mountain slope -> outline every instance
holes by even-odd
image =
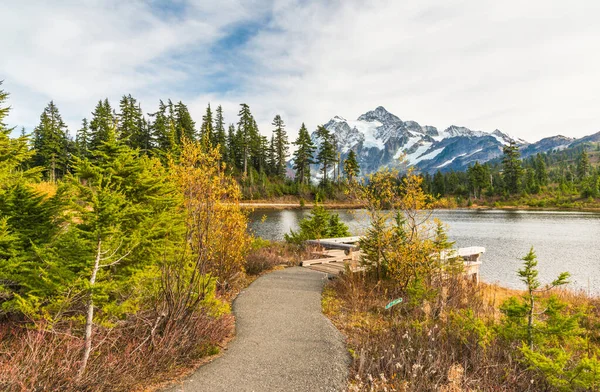
[[[399,159],[403,158],[405,163],[414,167],[419,171],[432,173],[438,170],[445,171],[461,171],[477,161],[481,163],[502,157],[503,147],[513,141],[518,145],[523,159],[538,153],[560,150],[589,141],[600,140],[600,133],[579,139],[569,138],[561,135],[545,138],[535,143],[529,143],[521,139],[516,139],[497,129],[492,132],[479,131],[456,125],[452,125],[441,131],[432,126],[420,124],[414,121],[404,121],[381,106],[365,113],[354,120],[347,120],[340,116],[335,116],[324,125],[335,136],[343,162],[351,148],[357,153],[362,175],[374,172],[382,168],[403,167]],[[314,165],[313,172],[318,173],[318,166]],[[315,132],[312,137],[318,146]],[[321,178],[317,173],[315,180]]]

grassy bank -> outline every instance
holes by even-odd
[[[512,297],[520,297],[523,292],[486,284],[474,285],[458,279],[424,300],[415,300],[414,295],[400,291],[388,282],[376,281],[368,276],[355,274],[344,276],[331,282],[325,289],[323,295],[323,311],[346,337],[352,358],[349,391],[541,391],[564,390],[600,390],[600,374],[592,375],[589,389],[574,382],[578,374],[570,372],[572,380],[565,376],[561,387],[549,380],[546,373],[526,360],[522,352],[522,341],[508,330],[506,316],[500,309]],[[562,341],[564,352],[572,354],[578,344],[578,356],[586,352],[598,354],[600,346],[600,299],[566,291],[556,291],[556,298],[565,303],[569,313],[578,315],[579,328],[578,333],[584,342]],[[384,307],[390,300],[401,296],[405,301],[387,311]],[[560,367],[557,365],[556,377],[561,378]],[[543,300],[549,300],[552,294],[546,293]]]

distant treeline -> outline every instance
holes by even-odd
[[[261,133],[248,105],[244,103],[240,104],[237,122],[226,124],[221,105],[213,111],[209,103],[199,127],[192,118],[187,107],[183,102],[159,101],[158,110],[152,113],[144,113],[139,102],[129,94],[121,98],[117,109],[106,99],[100,100],[92,112],[91,119],[83,119],[74,139],[70,135],[56,104],[52,100],[42,112],[39,123],[29,136],[22,129],[22,136],[31,138],[29,147],[33,152],[32,159],[24,164],[31,167],[42,167],[44,180],[55,182],[73,170],[72,163],[75,158],[91,158],[99,147],[108,140],[109,134],[114,133],[118,141],[143,155],[160,158],[165,164],[169,157],[177,158],[181,152],[184,139],[201,142],[206,148],[218,146],[226,170],[240,180],[245,198],[268,198],[286,195],[304,195],[310,198],[319,191],[311,182],[311,164],[321,165],[321,190],[330,193],[335,192],[332,184],[340,182],[342,168],[345,178],[351,179],[360,173],[354,152],[350,154],[341,168],[335,137],[325,128],[318,126],[319,149],[315,146],[305,125],[300,127],[297,139],[293,142],[295,149],[293,156],[293,180],[287,173],[290,154],[290,144],[283,120],[279,114],[275,116],[272,123],[273,127],[270,139]]]

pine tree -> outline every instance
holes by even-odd
[[[275,138],[272,134],[267,154],[267,161],[268,169],[267,171],[269,175],[276,174],[277,172],[277,153],[276,149]]]
[[[535,175],[537,182],[540,186],[546,186],[548,183],[548,175],[546,167],[546,163],[542,154],[538,153],[535,158],[534,164],[535,170]]]
[[[178,144],[181,144],[184,137],[188,140],[193,141],[196,139],[195,123],[192,118],[186,105],[185,105],[180,101],[174,106],[175,115],[174,122],[175,120],[176,134],[176,140]]]
[[[227,143],[228,158],[228,162],[232,168],[237,168],[238,170],[241,166],[241,160],[240,147],[236,132],[235,125],[231,123],[228,128]]]
[[[129,95],[122,97],[119,105],[120,107],[120,112],[117,117],[118,120],[117,125],[117,132],[118,138],[128,145],[133,148],[139,148],[139,146],[134,145],[142,131],[140,128],[141,126],[142,113],[136,99]]]
[[[334,148],[333,142],[333,138],[330,132],[323,126],[318,126],[317,129],[316,134],[320,141],[320,145],[319,150],[317,154],[317,163],[321,164],[322,180],[323,184],[328,184],[328,173],[336,158],[336,152]]]
[[[490,186],[490,176],[489,167],[486,165],[481,165],[477,160],[474,165],[468,167],[467,172],[470,189],[472,193],[474,198],[481,198],[482,190]]]
[[[219,105],[216,110],[214,129],[215,133],[215,144],[219,145],[219,149],[221,157],[224,162],[230,162],[229,156],[227,135],[226,133],[222,107]]]
[[[275,127],[274,134],[274,143],[275,153],[276,169],[275,174],[281,178],[285,178],[286,172],[286,166],[287,158],[289,155],[289,144],[287,134],[285,130],[285,125],[280,115],[276,115],[272,123]]]
[[[21,136],[17,138],[11,138],[10,135],[14,128],[8,128],[4,122],[10,110],[10,106],[3,106],[8,98],[9,94],[0,88],[0,195],[7,189],[23,179],[37,180],[40,172],[41,168],[33,168],[25,169],[34,156],[35,151],[28,148],[29,141],[28,136]],[[0,81],[0,86],[2,85],[2,81]]]
[[[433,196],[438,197],[442,197],[446,195],[445,177],[444,176],[441,172],[440,170],[437,170],[433,177],[432,192]]]
[[[351,149],[348,154],[347,158],[344,162],[344,172],[349,182],[353,182],[355,177],[360,173],[360,167],[356,158],[356,153]]]
[[[577,177],[580,182],[584,180],[587,176],[589,172],[590,168],[590,164],[589,157],[586,151],[582,150],[577,160],[577,170],[576,168]]]
[[[109,130],[106,140],[94,151],[92,161],[76,159],[75,174],[68,182],[73,199],[70,207],[76,214],[76,224],[71,227],[70,234],[74,240],[61,247],[62,251],[69,250],[72,258],[81,257],[75,285],[84,288],[85,308],[85,328],[83,357],[80,366],[79,379],[84,372],[91,353],[93,337],[93,327],[97,322],[96,310],[110,304],[111,312],[100,316],[105,317],[124,311],[119,305],[136,275],[145,274],[150,263],[157,260],[157,255],[152,249],[160,241],[164,241],[165,234],[173,229],[173,214],[176,203],[170,184],[166,180],[166,174],[158,162],[146,157],[138,157],[135,152],[117,139],[114,128]],[[52,253],[47,253],[46,258],[53,259]]]
[[[506,190],[508,194],[517,194],[521,189],[521,177],[523,173],[523,169],[521,165],[520,154],[517,146],[515,142],[511,140],[510,144],[505,146],[502,151],[504,155],[502,160],[503,168],[503,177]]]
[[[202,124],[200,130],[200,140],[203,145],[212,147],[214,143],[215,139],[213,124],[213,120],[212,111],[209,103],[206,110],[205,114],[202,118]]]
[[[89,157],[90,139],[90,133],[88,121],[85,117],[82,121],[82,126],[77,132],[75,144],[75,155],[81,158],[85,158]]]
[[[241,108],[238,114],[239,118],[238,124],[239,144],[239,148],[241,148],[240,154],[242,159],[242,167],[244,178],[248,177],[248,166],[249,164],[253,138],[255,132],[254,127],[254,121],[248,105],[244,103],[240,104]]]
[[[99,101],[92,115],[92,119],[89,124],[90,128],[90,150],[94,150],[104,142],[107,140],[109,132],[115,125],[115,118],[110,104],[107,98],[103,101]]]
[[[45,109],[40,117],[40,123],[34,130],[34,147],[35,151],[34,164],[45,168],[45,177],[52,181],[56,181],[67,173],[69,164],[70,156],[68,134],[67,127],[63,120],[56,106],[52,100]]]
[[[310,165],[315,163],[313,156],[316,148],[306,128],[304,122],[299,131],[298,137],[293,144],[297,146],[297,148],[293,155],[294,157],[294,163],[293,167],[295,171],[295,181],[301,184],[308,184],[310,181]]]
[[[149,115],[153,120],[149,128],[152,136],[156,143],[157,155],[164,158],[168,154],[176,149],[176,137],[174,124],[173,124],[167,111],[168,106],[160,99],[158,111]]]

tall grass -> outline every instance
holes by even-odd
[[[390,282],[378,282],[364,274],[348,274],[331,282],[324,291],[323,302],[324,311],[345,335],[353,358],[349,390],[356,391],[535,391],[552,390],[540,374],[524,365],[518,350],[518,342],[504,340],[497,332],[499,315],[498,306],[508,296],[516,293],[483,284],[477,286],[458,277],[445,282],[440,291],[428,293],[423,300],[412,303],[408,294],[399,292]],[[559,295],[575,307],[586,306],[589,312],[584,322],[591,333],[590,343],[599,344],[600,300],[562,290]],[[403,297],[406,301],[386,311],[384,306],[395,297]]]
[[[196,314],[192,323],[175,323],[162,335],[153,335],[153,321],[157,315],[149,313],[133,317],[110,329],[97,327],[96,332],[98,339],[84,377],[81,381],[76,380],[81,358],[82,338],[68,328],[61,328],[61,332],[43,328],[34,329],[7,322],[0,324],[0,391],[126,391],[140,389],[165,381],[180,371],[193,368],[199,359],[218,352],[220,343],[233,332],[233,317],[229,315],[213,318],[204,314]]]

